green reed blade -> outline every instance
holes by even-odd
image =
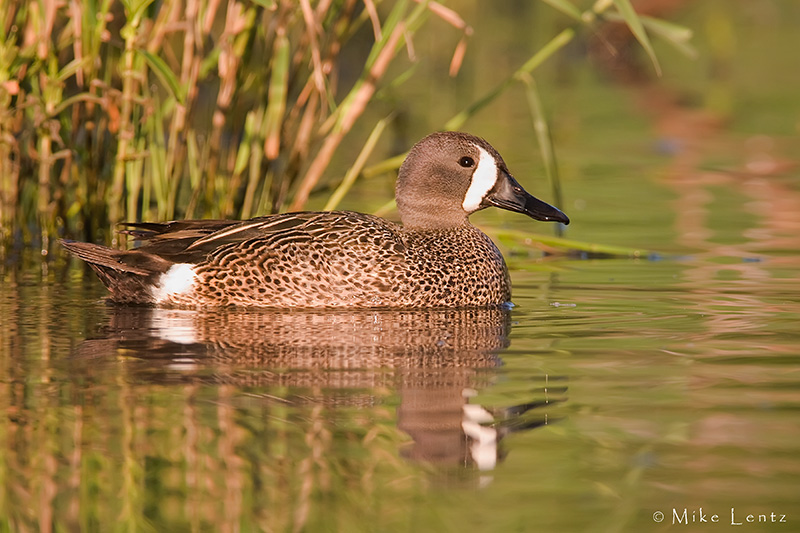
[[[693,36],[693,31],[687,27],[651,17],[641,15],[640,19],[647,30],[663,39],[677,50],[689,58],[696,59],[698,54],[696,49],[690,43]]]
[[[280,151],[281,133],[286,105],[288,89],[290,54],[289,41],[285,33],[285,29],[279,29],[276,38],[268,94],[268,103],[266,111],[265,152],[268,159],[273,160],[277,158]]]
[[[444,128],[448,130],[459,130],[467,120],[493,101],[509,87],[514,80],[525,74],[529,74],[572,40],[576,32],[570,28],[563,30],[532,56],[515,72],[500,82],[497,86],[484,96],[473,103],[446,122]]]
[[[376,216],[384,217],[389,213],[396,209],[396,202],[394,198],[393,198],[381,206],[372,213]]]
[[[576,251],[606,256],[638,258],[661,255],[653,251],[630,247],[598,244],[552,236],[531,233],[524,231],[508,229],[501,229],[490,227],[481,227],[483,231],[505,246],[515,246],[529,249],[534,243],[539,243],[553,249],[567,253]]]
[[[249,143],[250,147],[247,151],[248,158],[244,159],[244,150],[240,151],[239,156],[240,160],[246,161],[248,170],[248,176],[245,194],[240,214],[241,218],[245,219],[251,217],[255,206],[257,208],[255,196],[258,185],[261,181],[261,170],[264,153],[259,145],[262,134],[263,123],[265,119],[266,110],[263,104],[255,110],[250,112],[247,118],[245,134],[245,142]]]
[[[87,57],[80,59],[74,59],[60,69],[55,77],[55,81],[62,82],[73,76],[87,64],[91,62],[93,58]]]
[[[250,156],[250,149],[252,140],[254,136],[256,116],[256,111],[249,111],[245,117],[244,135],[239,145],[233,169],[234,174],[241,174],[246,169]]]
[[[662,73],[659,62],[646,31],[638,15],[633,8],[629,0],[612,0],[619,13],[623,18],[633,34],[642,46],[650,59],[659,78]]]
[[[178,78],[164,60],[157,56],[143,49],[136,50],[145,60],[150,68],[156,75],[174,99],[175,98],[182,106],[186,103],[186,96],[185,91],[181,87]]]
[[[396,3],[387,17],[381,29],[381,39],[375,42],[369,54],[363,70],[367,71],[372,67],[384,48],[388,42],[394,30],[403,19],[407,8],[408,2],[404,0]]]
[[[137,214],[139,199],[142,187],[143,161],[142,157],[137,157],[126,162],[126,203],[126,213],[123,218],[126,220],[138,220]],[[139,154],[143,153],[146,148],[146,138],[140,136],[135,142],[135,153]]]
[[[380,162],[365,168],[362,173],[366,179],[382,174],[391,172],[400,168],[407,155],[407,151],[403,153]]]
[[[580,10],[567,0],[542,0],[542,1],[578,22],[583,22],[583,18]]]
[[[186,209],[185,218],[193,218],[195,210],[203,193],[203,182],[206,174],[201,172],[199,164],[200,160],[199,150],[196,130],[190,129],[187,133],[187,156],[190,183],[192,191],[189,202]]]
[[[149,162],[148,182],[152,183],[152,187],[156,203],[157,218],[166,218],[169,211],[169,178],[167,174],[167,151],[164,127],[166,120],[165,108],[167,104],[161,104],[157,92],[151,95],[153,101],[153,113],[146,127],[149,138],[149,151],[150,155]],[[143,214],[144,220],[144,209],[149,209],[149,203],[144,205]]]
[[[98,104],[103,104],[104,100],[89,93],[78,93],[78,94],[68,97],[60,101],[60,103],[53,108],[53,116],[58,115],[70,107],[80,102],[92,102]]]
[[[550,135],[550,131],[534,78],[525,72],[519,77],[525,86],[526,95],[533,125],[544,164],[547,177],[550,184],[555,205],[560,208],[563,206],[563,198],[554,147]],[[553,224],[556,235],[561,236],[563,232],[563,226],[559,224]]]
[[[342,182],[333,193],[324,207],[323,211],[330,211],[335,209],[352,186],[360,173],[367,159],[371,154],[374,149],[386,126],[392,120],[393,114],[379,121],[375,126],[351,168],[347,172]]]

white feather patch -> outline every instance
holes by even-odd
[[[159,279],[158,285],[152,287],[151,292],[157,303],[166,300],[172,295],[185,293],[191,290],[197,277],[192,264],[183,263],[172,265]]]
[[[480,154],[478,164],[473,174],[471,183],[466,193],[462,206],[466,212],[471,213],[477,210],[487,193],[493,188],[496,183],[498,173],[498,169],[495,160],[486,150],[479,146],[476,146]]]

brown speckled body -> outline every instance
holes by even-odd
[[[169,296],[169,304],[180,306],[232,305],[278,307],[442,307],[484,306],[505,303],[511,298],[509,276],[501,253],[486,235],[468,223],[455,228],[429,231],[409,230],[381,218],[353,212],[332,212],[328,213],[299,213],[266,217],[256,224],[262,225],[260,236],[217,249],[195,268],[199,280],[194,291]]]
[[[443,132],[430,135],[412,147],[400,170],[395,194],[402,225],[371,215],[345,211],[285,213],[243,221],[205,220],[129,224],[126,232],[145,243],[130,251],[120,251],[89,243],[61,241],[68,250],[87,262],[110,290],[112,301],[178,307],[237,306],[286,308],[348,307],[353,308],[486,307],[508,303],[511,293],[509,276],[503,257],[492,241],[467,220],[472,213],[491,206],[523,213],[537,220],[570,222],[561,211],[529,195],[510,174],[500,155],[484,140],[465,133]]]

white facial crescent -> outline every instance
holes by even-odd
[[[498,170],[495,160],[486,150],[479,146],[476,146],[480,155],[477,166],[473,174],[471,183],[466,193],[462,206],[467,213],[471,213],[478,210],[484,198],[495,185],[497,180]]]

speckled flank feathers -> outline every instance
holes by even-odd
[[[378,217],[354,212],[303,212],[267,216],[245,221],[187,221],[129,224],[128,232],[145,243],[131,251],[118,251],[93,244],[63,241],[64,247],[90,264],[110,291],[113,302],[185,307],[213,306],[310,307],[461,307],[498,305],[511,300],[510,278],[502,255],[489,238],[466,220],[472,212],[491,205],[525,213],[540,220],[569,221],[560,211],[530,196],[513,180],[498,153],[483,140],[466,134],[449,132],[429,135],[414,147],[399,172],[397,197],[402,226]]]

